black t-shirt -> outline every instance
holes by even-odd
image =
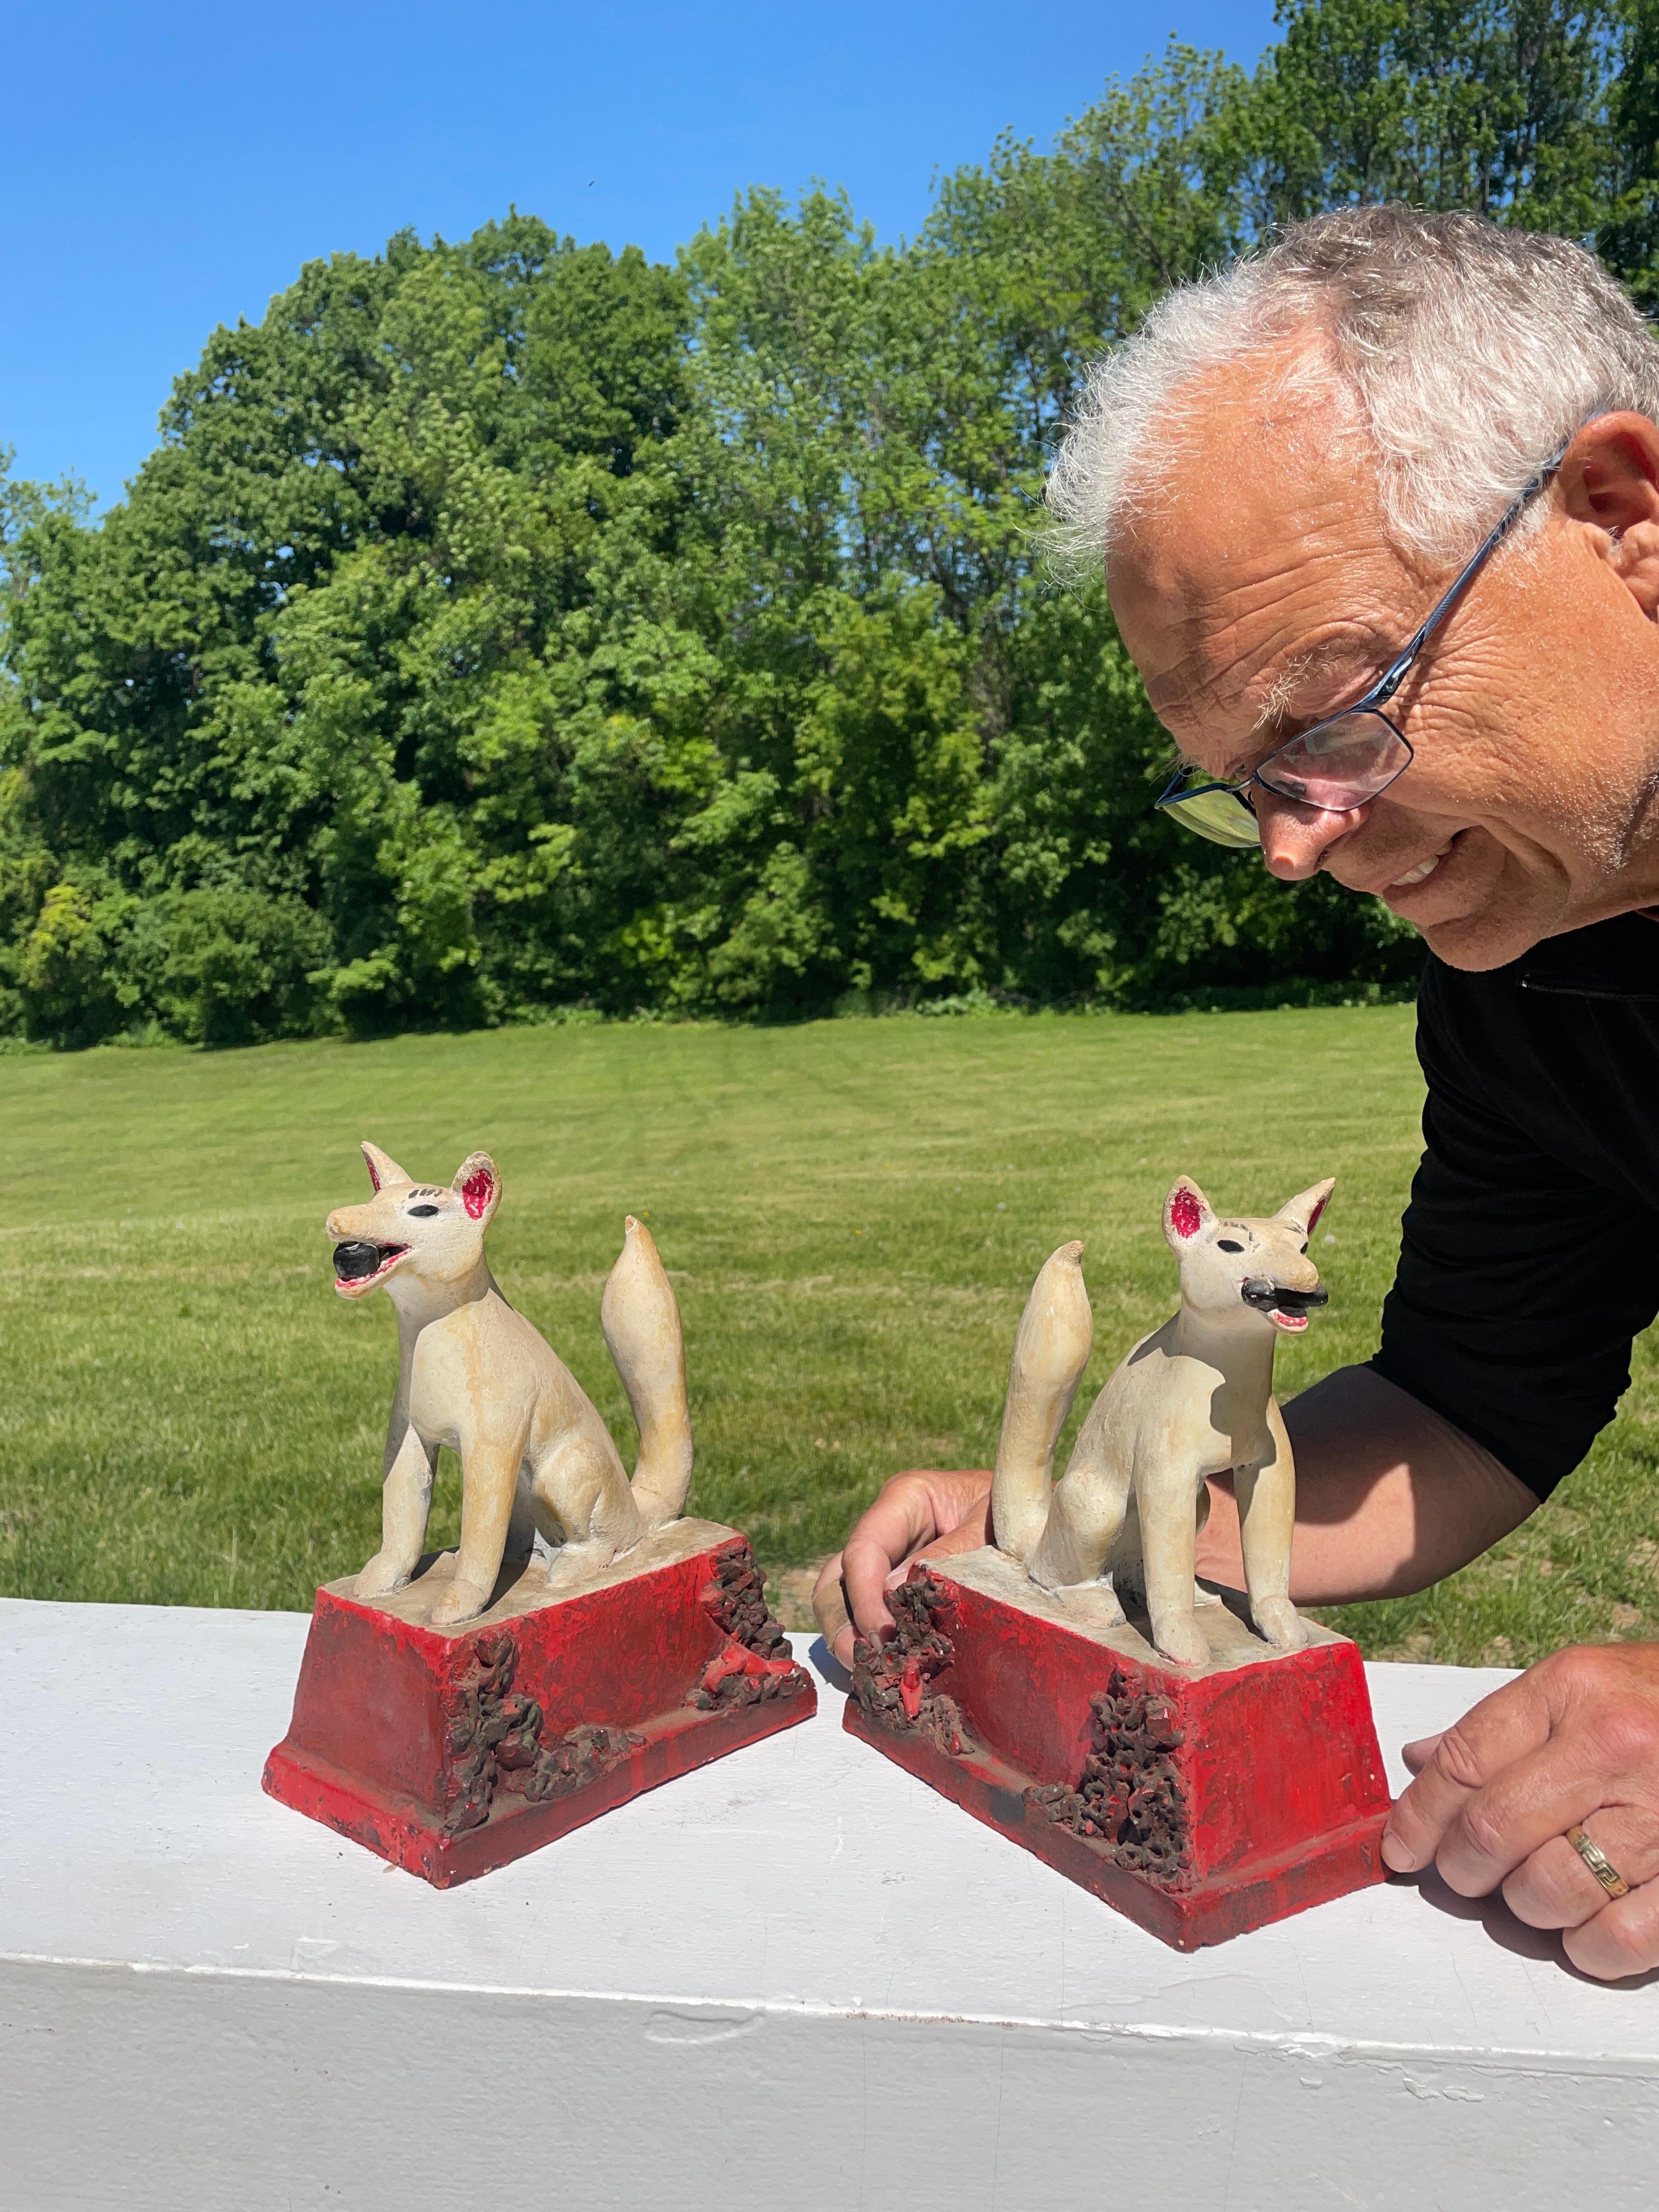
[[[1659,1314],[1659,927],[1648,915],[1630,915],[1542,943],[1512,965],[1483,974],[1461,973],[1430,956],[1419,1000],[1418,1051],[1429,1090],[1424,1114],[1425,1152],[1404,1217],[1399,1272],[1384,1308],[1377,1370],[1473,1437],[1542,1498],[1580,1462],[1628,1382],[1632,1339]]]

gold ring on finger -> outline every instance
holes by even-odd
[[[1608,1898],[1616,1900],[1630,1893],[1631,1885],[1624,1880],[1581,1824],[1574,1824],[1565,1831],[1565,1840],[1571,1844]]]

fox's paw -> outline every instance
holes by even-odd
[[[1208,1665],[1212,1656],[1207,1639],[1192,1611],[1154,1616],[1152,1622],[1153,1642],[1159,1653],[1177,1664],[1190,1666]]]
[[[1252,1603],[1252,1615],[1258,1632],[1275,1649],[1289,1652],[1303,1649],[1308,1641],[1308,1628],[1288,1598],[1275,1597]]]
[[[1123,1625],[1127,1615],[1109,1582],[1098,1581],[1061,1587],[1050,1593],[1067,1611],[1092,1627],[1110,1628]]]
[[[459,1577],[450,1581],[434,1602],[430,1617],[431,1625],[437,1627],[453,1626],[472,1619],[486,1608],[489,1594],[474,1583]]]
[[[544,1570],[544,1588],[550,1592],[575,1589],[611,1564],[617,1554],[616,1547],[608,1541],[590,1539],[556,1547],[548,1557]]]
[[[360,1572],[354,1583],[353,1595],[358,1601],[368,1601],[391,1595],[406,1585],[410,1579],[412,1569],[383,1550],[373,1556]]]

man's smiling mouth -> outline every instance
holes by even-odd
[[[1413,887],[1427,880],[1435,872],[1450,852],[1453,841],[1449,841],[1442,849],[1384,887],[1384,896]]]

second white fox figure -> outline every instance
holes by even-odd
[[[1291,1449],[1272,1387],[1277,1335],[1305,1331],[1309,1310],[1327,1302],[1307,1245],[1334,1185],[1327,1180],[1289,1200],[1273,1217],[1218,1218],[1197,1185],[1181,1176],[1164,1206],[1164,1233],[1180,1265],[1181,1306],[1170,1321],[1132,1348],[1103,1388],[1079,1433],[1065,1476],[1051,1488],[1053,1449],[1092,1348],[1092,1321],[1075,1243],[1059,1248],[1037,1276],[1018,1332],[991,1498],[994,1544],[1024,1563],[1032,1581],[1056,1594],[1089,1585],[1121,1620],[1117,1590],[1144,1590],[1156,1649],[1176,1663],[1204,1665],[1212,1654],[1194,1607],[1219,1602],[1194,1584],[1195,1535],[1208,1511],[1207,1477],[1234,1473],[1248,1592],[1257,1631],[1278,1650],[1301,1649],[1307,1633],[1288,1595],[1296,1497]]]
[[[608,1429],[584,1391],[533,1326],[503,1298],[484,1257],[483,1237],[501,1198],[501,1177],[487,1153],[471,1154],[448,1186],[418,1185],[384,1152],[363,1143],[374,1194],[368,1203],[335,1209],[325,1225],[336,1243],[336,1291],[354,1300],[385,1286],[398,1313],[399,1372],[386,1445],[382,1545],[356,1579],[360,1600],[386,1596],[410,1581],[422,1553],[440,1447],[448,1443],[462,1457],[462,1528],[453,1576],[432,1609],[434,1626],[458,1626],[487,1608],[508,1547],[528,1554],[533,1531],[555,1548],[546,1571],[550,1588],[573,1584],[632,1548],[647,1531],[678,1516],[694,1464],[681,1326],[676,1299],[648,1231],[629,1216],[623,1246],[602,1295],[601,1325],[639,1427],[640,1454],[631,1486]]]

